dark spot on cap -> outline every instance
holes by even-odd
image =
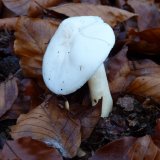
[[[94,99],[94,102],[97,103],[97,101],[98,100]]]

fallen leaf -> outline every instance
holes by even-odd
[[[9,9],[13,12],[20,16],[25,15],[33,16],[34,17],[38,15],[44,8],[53,6],[58,4],[63,1],[59,0],[13,0],[15,1],[2,0],[3,4]]]
[[[62,158],[61,156],[56,149],[52,147],[48,147],[47,145],[42,142],[32,139],[29,137],[24,137],[19,139],[18,139],[14,141],[7,141],[3,148],[2,153],[2,159],[0,160],[16,160],[14,159],[19,160],[17,159],[26,160],[62,160]]]
[[[32,110],[28,113],[20,116],[17,121],[16,125],[11,127],[12,133],[11,131],[12,138],[17,139],[21,137],[30,136],[34,139],[40,140],[43,141],[48,144],[53,146],[59,150],[65,158],[66,157],[74,157],[76,154],[81,142],[80,125],[80,121],[71,117],[68,112],[64,109],[61,109],[58,105],[58,103],[55,97],[54,97],[47,101],[46,101],[40,105],[36,108]]]
[[[16,119],[22,114],[26,113],[30,110],[31,106],[31,102],[30,99],[19,96],[18,97],[15,101],[11,108],[12,109],[9,109],[2,117],[1,115],[0,121],[10,119]]]
[[[16,25],[18,18],[16,17],[12,17],[14,18],[6,18],[0,19],[0,29],[6,29],[11,30],[15,30]]]
[[[94,155],[90,158],[88,159],[91,160],[106,160],[107,157],[107,160],[128,160],[127,157],[128,150],[129,150],[132,145],[136,140],[136,138],[132,137],[124,137],[124,138],[114,141],[102,147],[96,151]]]
[[[143,160],[141,159],[150,160],[159,160],[160,156],[160,150],[153,142],[150,136],[146,136],[139,138],[129,137],[125,137],[121,139],[114,141],[102,147],[95,152],[95,155],[88,160],[106,160],[107,157],[107,160],[134,160],[132,159],[139,160]]]
[[[129,93],[144,97],[150,97],[154,99],[158,104],[160,101],[160,91],[159,93],[160,87],[160,73],[158,77],[157,77],[156,73],[154,77],[154,75],[150,76],[144,76],[138,77],[128,86],[126,91]]]
[[[102,100],[100,100],[94,107],[87,110],[87,112],[84,112],[84,110],[81,114],[77,115],[79,117],[81,124],[81,132],[82,140],[84,140],[90,137],[90,136],[99,120],[101,115],[101,111],[102,107],[101,109],[102,104]]]
[[[76,3],[70,3],[62,5],[61,5],[54,7],[49,8],[49,10],[53,10],[59,13],[61,13],[71,17],[74,16],[100,16],[105,22],[109,24],[113,27],[119,23],[125,21],[130,18],[134,16],[136,16],[136,14],[128,12],[127,11],[112,7],[100,5],[96,5],[83,3],[80,4]]]
[[[36,83],[33,79],[26,79],[28,78],[24,79],[19,83],[21,83],[20,87],[21,97],[28,99],[27,98],[29,99],[31,104],[30,105],[30,109],[34,108],[42,103],[42,98],[41,96],[43,95],[43,91],[42,90]]]
[[[0,117],[8,111],[12,106],[18,95],[18,89],[16,79],[15,77],[12,77],[8,79],[0,84]]]
[[[151,29],[145,30],[140,32],[130,31],[129,35],[131,38],[128,45],[129,49],[129,51],[137,54],[155,55],[159,55],[160,53],[160,48],[159,44],[160,38],[160,28],[153,28],[155,29]]]
[[[29,112],[29,111],[42,103],[42,95],[43,95],[42,91],[35,82],[34,80],[30,79],[24,79],[20,81],[19,82],[19,91],[18,96],[17,98],[12,106],[12,108],[1,117],[0,120],[11,119],[16,119],[22,114]]]
[[[140,0],[142,1],[136,0],[127,0],[127,2],[123,0],[118,0],[119,3],[122,8],[125,3],[126,3],[131,6],[134,10],[139,16],[138,17],[138,24],[139,28],[141,31],[145,29],[152,28],[160,27],[160,16],[159,9],[156,4],[155,4],[153,0]]]
[[[131,80],[130,80],[128,76],[129,76],[131,69],[130,71],[129,61],[126,55],[128,50],[128,48],[124,47],[118,54],[113,57],[109,59],[108,60],[106,64],[105,62],[105,65],[107,69],[108,75],[107,75],[109,83],[109,86],[112,93],[115,93],[124,92],[126,88],[130,83]]]
[[[159,160],[160,158],[160,150],[154,143],[150,136],[143,136],[145,137],[138,138],[136,142],[133,144],[128,153],[129,160],[130,159],[134,159],[139,160],[143,159],[148,160]]]
[[[59,24],[59,22],[51,20],[27,18],[25,17],[21,17],[18,21],[16,27],[15,37],[16,39],[14,44],[14,48],[15,52],[20,58],[20,64],[22,69],[25,76],[29,77],[40,78],[41,80],[41,77],[42,58],[45,52],[47,46],[50,40],[57,28]]]
[[[124,48],[115,56],[109,59],[108,63],[107,61],[109,75],[108,73],[108,75],[109,85],[112,93],[117,93],[126,92],[140,96],[145,97],[147,96],[152,98],[158,102],[160,98],[159,88],[160,86],[159,79],[160,81],[160,66],[154,62],[148,59],[133,61],[128,60],[126,56],[127,49]]]
[[[92,106],[87,106],[83,105],[73,104],[70,106],[70,111],[73,115],[74,113],[74,117],[80,120],[81,126],[81,137],[82,141],[88,139],[91,134],[96,126],[96,125],[98,122],[100,118],[101,112],[102,100],[100,100],[94,107]]]

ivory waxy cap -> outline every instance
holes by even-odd
[[[73,17],[66,19],[62,22],[52,38],[48,46],[43,59],[42,72],[44,81],[47,87],[53,92],[57,94],[64,95],[69,94],[75,91],[85,84],[90,78],[97,70],[107,57],[115,42],[115,38],[114,33],[111,27],[103,21],[100,17],[94,16],[82,16],[78,17]]]

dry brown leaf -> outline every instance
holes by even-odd
[[[59,24],[59,22],[50,20],[41,19],[37,19],[21,17],[18,21],[16,27],[15,37],[16,39],[14,44],[14,48],[16,55],[20,56],[20,61],[21,67],[25,76],[29,77],[40,78],[41,80],[41,75],[42,59],[43,55],[50,40],[57,28]]]
[[[1,117],[0,120],[11,119],[17,119],[20,115],[21,114],[27,113],[30,110],[34,108],[42,103],[42,97],[43,93],[42,91],[35,82],[34,80],[30,79],[23,79],[18,83],[19,85],[19,91],[18,96],[13,105],[12,104],[12,108]]]
[[[11,30],[15,30],[16,25],[18,18],[16,17],[12,17],[14,18],[6,18],[0,19],[0,29],[6,29]]]
[[[18,95],[18,89],[16,79],[17,78],[13,77],[6,80],[6,81],[1,83],[0,86],[0,117],[9,110],[12,106]]]
[[[129,12],[127,12],[127,11],[112,7],[100,5],[96,5],[83,3],[82,4],[74,3],[70,3],[66,4],[54,7],[48,8],[51,10],[53,10],[59,13],[61,13],[71,17],[74,16],[100,16],[102,19],[113,27],[119,23],[125,21],[130,18],[134,16],[136,16],[137,15]]]
[[[133,144],[128,153],[129,160],[132,159],[139,160],[143,159],[148,160],[159,160],[160,158],[160,150],[154,143],[150,136],[143,136],[145,137],[138,138],[136,142]]]
[[[12,130],[11,134],[14,139],[17,139],[21,137],[30,136],[34,139],[40,140],[55,147],[56,149],[57,147],[64,157],[71,157],[75,156],[79,147],[81,142],[80,125],[80,121],[71,117],[69,114],[69,112],[64,109],[61,109],[58,105],[58,103],[55,97],[54,97],[47,101],[46,101],[36,108],[32,110],[28,113],[19,117],[17,121],[17,124],[10,129]]]
[[[70,110],[73,115],[74,113],[74,117],[79,119],[81,124],[81,138],[82,140],[86,140],[91,134],[94,129],[100,118],[101,112],[102,101],[101,100],[94,106],[95,107],[89,106],[74,104],[70,106]]]
[[[20,16],[25,15],[34,16],[34,17],[38,15],[43,9],[44,8],[53,6],[58,4],[63,1],[59,0],[13,0],[15,1],[11,0],[2,0],[3,4],[9,9],[13,12]]]
[[[160,88],[160,65],[159,65],[152,61],[148,59],[133,61],[129,61],[126,56],[127,49],[124,48],[115,56],[108,60],[108,69],[109,75],[108,73],[109,85],[112,93],[116,93],[127,92],[144,97],[148,96],[149,97],[153,98],[154,100],[159,101],[160,99],[159,86]]]
[[[139,32],[131,31],[129,34],[131,37],[130,41],[128,45],[129,47],[129,51],[132,52],[141,54],[154,55],[159,55],[160,53],[160,48],[159,44],[160,38],[160,28],[153,28],[155,29],[151,29],[145,30],[141,32]]]
[[[96,152],[94,156],[89,159],[90,160],[129,160],[159,160],[160,158],[160,150],[153,142],[150,136],[143,136],[145,137],[137,138],[129,137],[125,137],[121,139],[114,141],[104,146],[98,150]]]
[[[159,9],[156,4],[155,4],[153,0],[127,0],[127,4],[129,4],[135,11],[139,16],[138,17],[138,25],[140,30],[144,30],[144,29],[160,27],[160,16]],[[118,0],[119,4],[120,2],[121,8],[125,3],[125,1],[123,0]]]
[[[152,137],[153,140],[156,145],[160,148],[160,119],[157,119],[157,123],[153,134]]]
[[[133,94],[140,96],[146,97],[150,97],[152,98],[159,103],[160,101],[160,74],[158,76],[155,72],[155,77],[154,75],[150,76],[145,76],[137,77],[128,87],[126,91]]]
[[[2,156],[0,159],[3,160],[23,160],[62,160],[62,158],[58,151],[56,149],[49,147],[45,144],[39,141],[31,139],[30,137],[23,137],[25,138],[21,138],[14,141],[7,141],[3,148],[2,152]]]
[[[128,58],[126,56],[128,49],[125,47],[116,55],[108,60],[107,63],[104,64],[107,65],[107,69],[108,73],[107,78],[108,76],[109,86],[110,88],[112,93],[116,93],[125,91],[126,87],[128,86],[130,82],[129,75],[131,70],[130,70]]]
[[[99,101],[97,105],[92,108],[88,109],[88,111],[80,114],[76,116],[80,117],[79,118],[81,123],[81,132],[82,140],[84,140],[90,137],[90,136],[94,129],[100,118],[101,112],[102,101]]]

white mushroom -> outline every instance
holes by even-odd
[[[66,95],[71,93],[75,91],[85,84],[88,80],[92,104],[95,105],[103,96],[102,108],[102,112],[101,116],[104,117],[108,116],[109,112],[111,111],[112,105],[112,98],[110,93],[107,79],[103,63],[107,57],[115,42],[115,37],[112,28],[108,24],[104,23],[100,17],[92,16],[83,16],[79,17],[75,17],[69,18],[63,21],[52,38],[48,46],[45,54],[43,60],[42,70],[43,76],[44,81],[47,87],[53,92],[60,95]]]

